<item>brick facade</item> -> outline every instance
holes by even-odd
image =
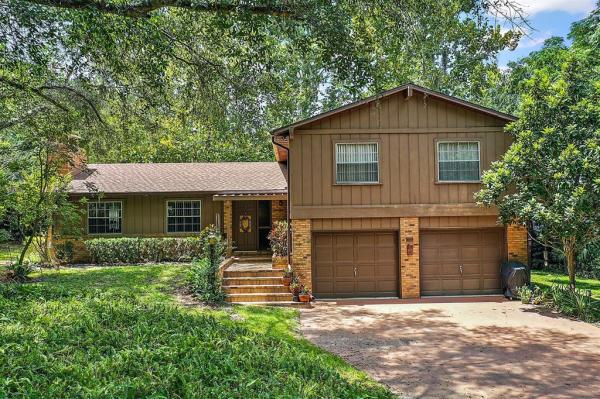
[[[226,200],[223,204],[223,232],[227,242],[226,256],[231,256],[233,252],[233,209],[232,200]]]
[[[400,218],[400,264],[401,298],[420,298],[420,274],[419,251],[419,218]],[[407,246],[410,242],[410,236],[412,240],[413,247],[412,254],[408,254]]]
[[[525,226],[518,224],[511,224],[506,227],[508,260],[515,260],[527,264],[528,260],[528,238],[527,229]]]
[[[292,265],[294,270],[300,277],[301,281],[307,288],[312,289],[312,264],[311,253],[312,249],[311,244],[311,220],[307,219],[296,219],[291,221],[292,233]]]
[[[281,221],[285,221],[287,218],[287,201],[283,200],[276,200],[271,202],[271,212],[272,222]]]

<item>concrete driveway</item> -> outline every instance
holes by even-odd
[[[342,357],[404,397],[415,398],[600,398],[600,327],[563,318],[548,312],[541,312],[535,307],[505,300],[499,297],[467,298],[428,299],[413,301],[391,300],[360,300],[317,303],[314,308],[301,310],[301,328],[304,335],[316,344]]]

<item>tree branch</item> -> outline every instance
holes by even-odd
[[[102,118],[99,111],[91,100],[86,96],[75,89],[67,86],[55,85],[45,85],[39,89],[46,90],[60,90],[67,91],[75,95],[83,100],[93,111],[97,118],[102,124],[106,124]]]
[[[82,9],[93,10],[105,13],[136,18],[143,17],[147,17],[149,13],[159,9],[167,7],[182,8],[200,12],[217,13],[250,13],[256,15],[264,15],[293,18],[294,14],[291,9],[282,5],[268,4],[261,5],[243,4],[240,2],[214,2],[207,0],[203,1],[197,0],[142,0],[122,2],[118,2],[103,0],[26,0],[26,2],[47,6],[70,9]]]

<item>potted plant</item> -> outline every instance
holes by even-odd
[[[294,275],[294,273],[290,266],[288,264],[288,267],[284,270],[283,275],[283,285],[289,287],[292,282]]]
[[[294,275],[292,278],[291,285],[290,283],[289,289],[293,296],[294,301],[298,301],[298,296],[303,286],[301,285],[299,280],[297,276]]]
[[[287,241],[288,229],[288,225],[286,221],[277,221],[273,223],[273,227],[268,236],[270,243],[271,251],[273,252],[272,261],[272,268],[283,268],[288,266],[288,245]]]
[[[300,302],[305,302],[307,303],[311,301],[312,297],[311,291],[305,287],[303,285],[298,296]]]

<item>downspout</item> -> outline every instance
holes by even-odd
[[[287,154],[287,165],[286,170],[288,190],[286,205],[286,211],[287,231],[288,255],[287,253],[288,261],[288,265],[291,265],[291,231],[290,212],[291,208],[290,191],[290,159],[289,148],[284,146],[280,144],[275,141],[275,136],[272,136],[272,144],[285,150]]]

